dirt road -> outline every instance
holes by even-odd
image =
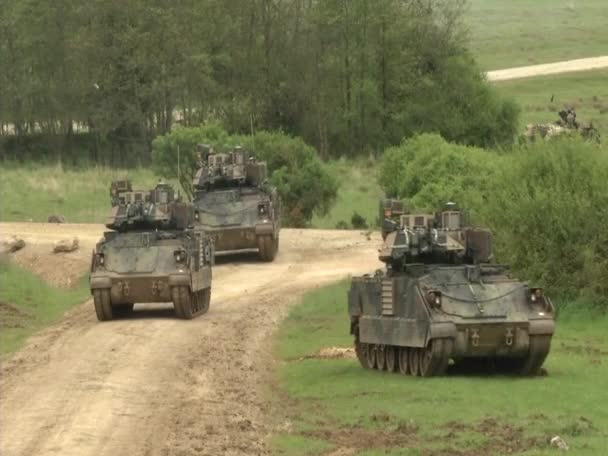
[[[192,321],[175,320],[169,305],[163,310],[151,310],[145,306],[137,306],[133,317],[104,323],[97,322],[90,301],[73,310],[59,323],[30,339],[27,345],[2,365],[1,394],[0,452],[3,456],[24,455],[113,455],[264,454],[268,452],[265,440],[279,424],[269,416],[268,398],[272,377],[271,334],[291,303],[305,291],[355,273],[367,272],[379,267],[376,258],[379,236],[369,238],[358,232],[307,230],[282,230],[280,254],[272,264],[257,263],[254,256],[239,255],[231,263],[221,259],[214,272],[211,310],[206,316]],[[93,225],[0,224],[0,235],[18,233],[41,251],[47,251],[46,244],[67,236],[78,235],[87,254],[102,232],[102,227]]]
[[[520,67],[491,71],[486,74],[489,81],[496,82],[557,74],[607,68],[608,66],[608,56],[601,56],[599,57],[587,58],[551,63]]]

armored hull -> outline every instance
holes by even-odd
[[[211,271],[214,255],[212,242],[201,230],[170,230],[168,231],[150,231],[106,232],[93,253],[91,265],[90,285],[94,300],[96,313],[99,320],[110,320],[118,313],[131,311],[135,303],[158,303],[173,302],[176,315],[181,318],[190,319],[205,313],[209,309],[212,276]]]
[[[393,274],[389,272],[354,278],[349,293],[349,311],[357,355],[363,367],[399,371],[404,374],[426,376],[443,375],[451,359],[456,364],[466,365],[476,360],[486,360],[500,372],[530,375],[538,372],[548,354],[554,327],[554,308],[549,298],[544,296],[542,290],[531,288],[525,283],[509,278],[504,267],[495,265],[442,265],[410,264],[403,271]]]
[[[275,257],[278,250],[280,229],[277,200],[276,195],[254,187],[237,187],[227,189],[203,191],[199,192],[194,202],[196,223],[213,239],[216,252],[224,252],[251,249],[257,249],[262,260],[271,262]]]

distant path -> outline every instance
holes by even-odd
[[[600,57],[586,58],[559,62],[520,67],[487,72],[488,81],[495,82],[558,74],[608,68],[608,56],[602,56]]]

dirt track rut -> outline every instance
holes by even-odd
[[[268,452],[266,441],[276,424],[269,416],[266,382],[272,362],[270,336],[292,302],[305,291],[352,274],[370,271],[379,266],[375,259],[379,240],[376,235],[370,240],[359,232],[308,230],[283,230],[279,257],[271,264],[258,263],[253,255],[233,257],[234,263],[223,261],[215,268],[211,309],[207,315],[192,321],[175,320],[169,307],[158,311],[139,305],[133,318],[97,323],[90,301],[74,309],[62,321],[30,339],[26,346],[3,364],[0,384],[1,404],[0,453],[4,456],[25,455],[111,455],[264,454]],[[0,224],[1,235],[20,233],[29,244],[45,245],[61,237],[77,234],[87,253],[103,230],[96,225]]]

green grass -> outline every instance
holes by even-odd
[[[77,222],[90,223],[104,221],[110,209],[109,188],[111,180],[129,177],[136,188],[151,188],[158,179],[150,169],[125,170],[96,167],[85,169],[67,169],[59,165],[23,164],[1,163],[0,168],[1,181],[0,186],[0,193],[3,197],[0,213],[0,221],[25,221],[46,222],[50,214],[62,214],[68,222]]]
[[[352,345],[346,308],[346,282],[309,293],[292,311],[279,330],[276,341],[276,355],[283,361],[278,370],[278,381],[282,394],[280,411],[291,424],[291,431],[279,434],[272,440],[278,454],[322,454],[328,450],[319,443],[324,441],[330,449],[351,446],[359,454],[424,455],[441,454],[505,454],[511,449],[513,454],[540,455],[556,454],[547,441],[557,434],[567,441],[573,455],[599,455],[608,452],[608,389],[608,341],[605,336],[608,318],[598,314],[597,318],[561,315],[550,355],[545,365],[549,373],[547,377],[523,378],[463,376],[423,379],[365,370],[354,360],[301,359],[316,352],[322,347]]]
[[[370,160],[361,160],[354,162],[346,160],[336,160],[328,163],[331,172],[337,179],[340,185],[337,198],[329,213],[323,216],[314,215],[312,222],[313,228],[321,228],[334,229],[339,221],[345,221],[350,227],[352,215],[355,211],[364,217],[370,227],[374,225],[378,216],[378,205],[379,199],[383,193],[377,182],[377,172],[376,163]]]
[[[502,94],[514,98],[522,107],[521,124],[521,131],[525,131],[525,125],[531,123],[545,123],[552,122],[558,119],[557,112],[562,109],[564,105],[575,106],[577,114],[577,120],[583,124],[593,123],[605,137],[608,132],[608,70],[599,70],[595,71],[550,76],[497,83],[497,88]],[[552,103],[551,96],[555,96]]]
[[[28,337],[36,331],[57,320],[71,307],[84,301],[89,295],[88,283],[84,278],[75,288],[67,290],[54,288],[35,275],[7,260],[0,260],[0,352],[3,356],[18,349]]]
[[[484,70],[490,70],[596,56],[605,55],[608,49],[608,11],[605,0],[471,0],[467,17],[471,38],[470,47]]]

